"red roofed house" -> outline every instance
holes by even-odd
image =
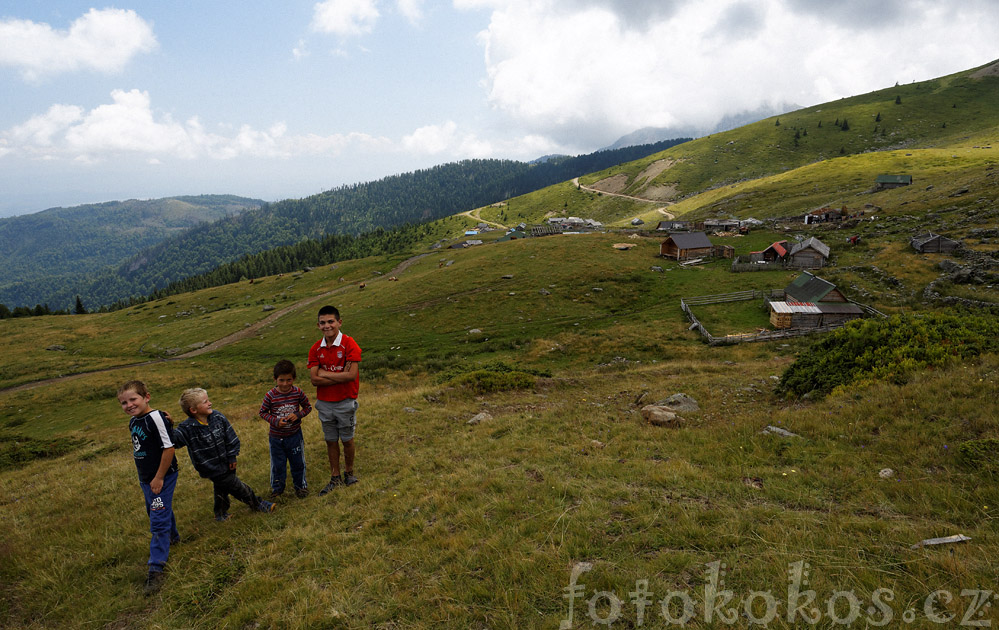
[[[749,253],[751,262],[764,262],[771,263],[785,260],[790,250],[786,240],[775,242],[763,251]]]

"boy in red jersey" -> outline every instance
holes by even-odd
[[[317,399],[315,404],[323,429],[331,472],[330,482],[319,492],[324,495],[337,487],[356,483],[358,479],[354,475],[354,457],[355,451],[354,432],[356,423],[357,399],[359,387],[359,364],[361,360],[361,349],[353,339],[341,332],[342,321],[338,309],[332,306],[324,306],[319,311],[317,325],[324,336],[310,348],[307,365],[312,383],[317,389]],[[344,468],[342,479],[340,473],[340,442],[343,442]]]

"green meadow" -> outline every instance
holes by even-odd
[[[398,260],[370,260],[207,290],[108,314],[4,320],[18,327],[8,354],[8,385],[55,373],[36,360],[73,357],[80,372],[150,359],[149,348],[186,348],[264,318],[263,304],[283,305],[320,296],[343,310],[345,330],[364,347],[357,469],[361,483],[321,498],[314,492],[326,482],[325,450],[316,418],[305,423],[311,497],[283,499],[272,516],[237,507],[227,524],[212,520],[210,485],[195,474],[183,450],[175,506],[183,543],[172,550],[166,587],[150,599],[141,595],[149,530],[128,447],[126,423],[114,397],[116,384],[136,376],[150,384],[154,405],[178,415],[177,397],[186,386],[203,385],[242,438],[239,474],[260,493],[268,484],[266,425],[255,417],[275,360],[292,357],[304,373],[305,352],[316,338],[315,303],[287,313],[245,339],[201,356],[160,360],[4,393],[0,407],[5,463],[1,474],[3,618],[15,627],[555,627],[569,614],[566,593],[573,567],[585,561],[584,594],[575,603],[574,627],[588,627],[594,618],[637,626],[637,610],[628,597],[639,581],[660,601],[670,592],[690,595],[704,627],[704,590],[718,561],[728,567],[723,586],[734,594],[734,628],[767,618],[767,590],[782,602],[769,627],[798,627],[787,620],[788,571],[803,561],[823,619],[849,619],[852,593],[864,605],[858,623],[916,612],[915,627],[930,627],[924,605],[935,615],[963,614],[976,603],[961,591],[994,588],[994,513],[999,501],[991,471],[962,468],[957,451],[963,441],[995,436],[997,360],[994,355],[916,376],[904,385],[876,384],[813,402],[790,402],[773,394],[774,381],[810,341],[708,348],[690,331],[677,303],[679,296],[784,286],[788,272],[730,273],[722,262],[686,270],[656,257],[658,238],[639,238],[631,251],[615,250],[621,234],[595,234],[516,241],[427,254],[389,281]],[[645,423],[641,406],[683,392],[700,405],[679,429]],[[664,615],[657,602],[644,613],[654,628],[683,613],[678,594]],[[965,544],[910,550],[919,540],[955,534],[972,537]],[[53,448],[18,462],[8,440]],[[66,350],[42,351],[31,339],[59,340]],[[801,437],[763,435],[769,425],[785,428]],[[498,370],[524,379],[483,378]],[[492,419],[467,424],[480,411]],[[738,317],[716,316],[738,327]]]

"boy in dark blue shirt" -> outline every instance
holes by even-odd
[[[144,589],[146,596],[156,592],[161,586],[171,544],[179,542],[180,538],[172,508],[172,500],[178,474],[178,470],[171,430],[172,424],[168,414],[150,408],[150,394],[143,381],[133,380],[125,383],[118,388],[117,396],[123,411],[131,417],[129,426],[134,458],[150,524],[151,539],[147,578]]]

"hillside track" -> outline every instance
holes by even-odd
[[[459,214],[494,227],[500,229],[508,229],[508,227],[499,223],[493,222],[482,218],[480,215],[481,208],[463,212]]]
[[[649,203],[663,205],[664,201],[650,199],[629,195],[619,193],[615,193],[580,184],[578,176],[572,180],[572,184],[583,190],[598,194],[623,198],[642,203]],[[668,219],[675,219],[675,216],[662,207],[657,210]]]
[[[65,382],[90,375],[192,358],[219,349],[255,335],[260,329],[273,323],[284,316],[332,296],[354,288],[356,284],[350,284],[307,298],[275,311],[259,321],[195,350],[174,356],[108,367],[25,383],[0,389],[0,394],[10,393],[32,389],[50,384]],[[363,282],[366,284],[399,275],[418,260],[430,254],[422,253],[404,260],[384,276],[377,275]]]

